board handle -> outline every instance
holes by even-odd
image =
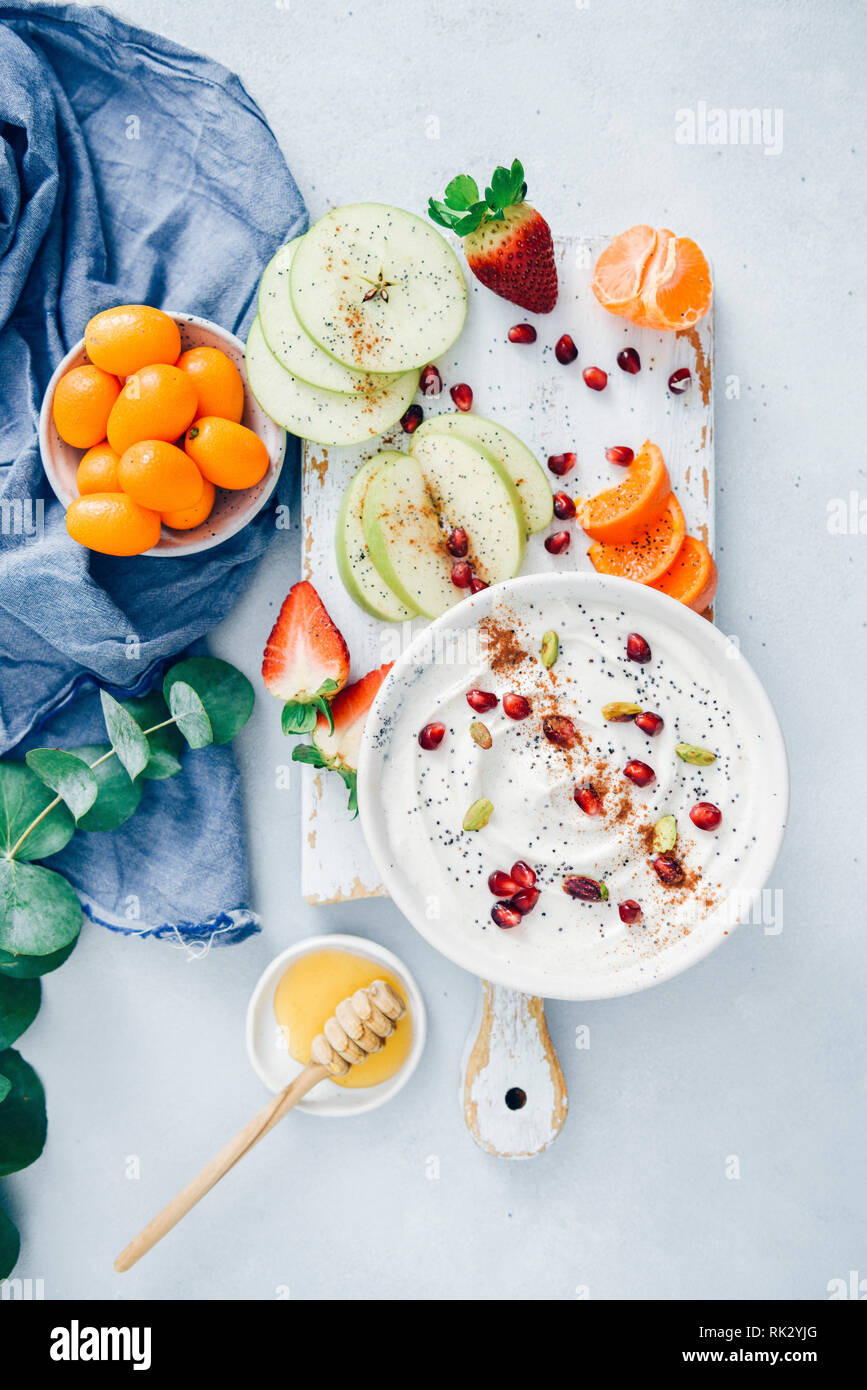
[[[568,1099],[563,1073],[547,1027],[543,1000],[483,980],[477,1012],[469,1034],[462,1063],[460,1093],[466,1125],[476,1142],[490,1154],[508,1158],[528,1158],[544,1151],[558,1135],[566,1118]]]

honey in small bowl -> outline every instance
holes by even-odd
[[[397,991],[408,1005],[407,992],[400,979],[382,965],[367,957],[336,949],[324,949],[308,952],[292,961],[278,983],[274,996],[274,1014],[285,1038],[291,1056],[303,1065],[309,1061],[311,1042],[343,999],[381,979]],[[335,1084],[349,1088],[367,1088],[388,1080],[400,1070],[410,1053],[413,1035],[411,1014],[407,1012],[378,1053],[370,1054],[363,1062],[352,1066],[345,1076],[332,1078]]]

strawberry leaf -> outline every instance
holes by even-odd
[[[314,745],[304,744],[295,747],[292,754],[292,760],[319,768],[326,768],[330,765],[320,751]]]
[[[281,718],[281,725],[284,735],[299,735],[309,733],[315,728],[317,716],[317,708],[315,704],[311,703],[287,702],[284,706]]]
[[[443,203],[431,198],[428,207],[428,216],[437,224],[451,230],[455,230],[461,218],[461,212],[450,209]]]
[[[348,806],[348,810],[353,813],[353,818],[357,817],[358,813],[357,786],[357,770],[346,768],[337,769],[349,792]]]
[[[486,218],[488,211],[487,205],[483,200],[472,205],[456,225],[454,229],[458,235],[465,236],[476,230]]]
[[[479,200],[479,190],[475,181],[470,175],[462,174],[452,180],[448,185],[445,191],[444,198],[446,204],[449,208],[464,211]]]
[[[321,696],[314,697],[313,704],[316,708],[322,712],[328,723],[330,735],[334,733],[334,721],[333,716],[329,702]]]

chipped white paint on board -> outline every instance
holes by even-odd
[[[424,401],[425,416],[454,410],[448,387],[466,381],[474,391],[473,412],[500,421],[523,439],[544,465],[547,455],[575,451],[578,465],[552,489],[583,497],[616,483],[618,470],[606,463],[605,448],[621,443],[637,450],[647,437],[661,448],[690,531],[714,549],[713,360],[713,309],[698,327],[680,335],[636,328],[601,309],[590,290],[593,263],[609,238],[568,238],[555,242],[560,288],[557,305],[551,315],[531,316],[484,290],[468,273],[470,304],[466,328],[451,354],[437,361],[445,384],[441,397]],[[546,1027],[543,1001],[483,981],[478,1014],[468,1037],[461,1072],[461,1100],[467,1124],[476,1141],[492,1154],[525,1158],[543,1151],[558,1135],[566,1116],[566,1086]],[[328,449],[305,443],[303,487],[304,565],[351,649],[353,679],[399,654],[425,620],[396,627],[368,617],[347,595],[337,574],[333,541],[335,521],[345,487],[359,464],[383,447],[408,448],[410,440],[399,428],[366,446]],[[358,822],[348,820],[342,782],[304,767],[302,893],[309,903],[327,903],[383,893]],[[547,530],[570,529],[573,544],[566,554],[554,558],[544,548],[544,533],[529,538],[522,573],[592,568],[586,554],[589,542],[576,522],[555,522]],[[508,327],[523,320],[534,323],[539,337],[533,345],[510,344]],[[569,367],[557,362],[553,347],[563,332],[571,335],[580,352]],[[616,364],[617,353],[628,345],[637,349],[643,369],[635,376],[624,373]],[[673,397],[666,387],[671,372],[686,365],[692,373],[692,389]],[[581,373],[586,366],[601,366],[610,379],[600,394],[585,387]],[[505,1094],[517,1086],[527,1095],[526,1104],[510,1110]]]

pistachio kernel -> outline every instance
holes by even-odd
[[[654,854],[664,854],[673,850],[677,842],[678,835],[676,818],[670,814],[662,817],[656,822],[653,828],[652,847]]]
[[[626,722],[631,720],[641,713],[641,706],[628,702],[611,702],[602,707],[603,718],[611,722]]]
[[[486,798],[480,798],[473,803],[466,813],[462,823],[463,831],[477,831],[486,826],[489,821],[494,809],[492,802]]]
[[[541,660],[544,667],[550,668],[554,665],[558,658],[559,652],[559,640],[557,632],[553,630],[549,630],[543,636],[541,646]]]
[[[707,766],[716,761],[716,754],[711,751],[701,747],[687,744],[677,744],[675,750],[678,757],[683,761],[692,765]]]
[[[480,721],[473,721],[469,727],[470,736],[477,745],[483,749],[490,749],[492,745],[492,737],[486,725]]]

